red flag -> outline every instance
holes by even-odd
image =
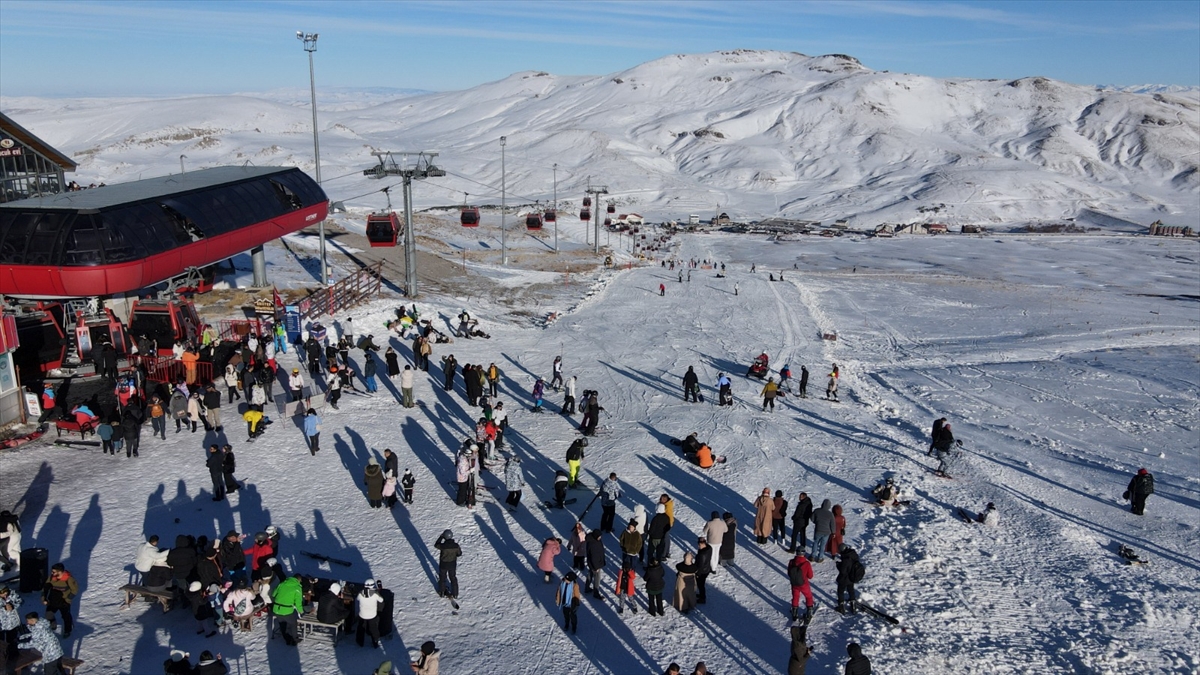
[[[273,286],[273,302],[276,308],[283,308],[284,305],[280,295],[279,294],[276,287]]]

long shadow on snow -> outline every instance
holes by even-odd
[[[852,494],[862,494],[864,488],[850,483],[831,474],[819,470],[807,464],[796,458],[792,458],[792,461],[808,472],[822,478],[826,481],[841,486]],[[814,508],[819,508],[819,504],[827,497],[817,497],[815,491],[811,488],[803,490],[807,492],[814,503]]]
[[[662,380],[649,377],[632,370],[624,369],[604,361],[597,361],[602,365],[617,373],[622,375],[635,382],[659,391],[669,396],[679,396],[683,392],[680,390],[675,390]]]
[[[84,593],[88,586],[88,576],[89,565],[94,547],[99,541],[103,526],[103,519],[98,494],[93,494],[87,508],[74,527],[70,544],[71,554],[63,562],[69,572],[77,578],[80,594]]]
[[[50,488],[54,481],[54,475],[53,470],[49,462],[43,461],[38,470],[25,492],[15,503],[11,508],[12,513],[19,513],[23,531],[32,532],[47,504]]]
[[[923,469],[924,465],[915,459],[890,447],[874,443],[867,442],[856,437],[851,433],[834,429],[838,427],[852,431],[853,427],[826,419],[801,408],[793,408],[798,412],[811,417],[817,421],[811,421],[799,416],[794,419],[800,423],[813,429],[858,445],[890,453]],[[861,431],[856,433],[862,433],[868,436],[883,439],[892,442],[892,440],[870,432]]]
[[[783,670],[773,667],[765,670],[744,654],[750,651],[767,663],[780,663],[790,641],[782,636],[780,631],[746,609],[742,602],[709,585],[707,602],[701,611],[694,610],[690,616],[694,624],[706,635],[709,643],[724,652],[738,667],[738,672],[776,673]],[[741,637],[728,630],[727,626],[736,626]],[[709,617],[709,611],[721,618],[719,622]],[[775,602],[783,602],[782,598],[775,598]]]
[[[454,499],[456,495],[455,489],[446,482],[455,478],[453,454],[446,452],[413,417],[409,416],[401,424],[401,434],[414,456],[424,464],[429,473],[449,498]],[[419,485],[414,488],[414,501],[416,492],[420,489]],[[457,445],[450,445],[456,449]]]

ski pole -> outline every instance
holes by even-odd
[[[577,523],[581,522],[596,500],[600,495],[598,491],[591,501],[577,519]]]

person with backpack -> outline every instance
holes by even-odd
[[[859,559],[858,553],[852,548],[843,544],[839,552],[840,559],[837,564],[838,574],[836,579],[837,587],[837,605],[836,610],[840,613],[847,611],[851,614],[855,613],[857,609],[855,586],[865,577],[865,568]],[[848,606],[843,600],[844,595]]]
[[[581,603],[581,595],[575,572],[568,572],[558,586],[556,594],[556,605],[562,609],[564,620],[564,631],[570,630],[573,634],[577,632],[578,619],[577,614],[578,608]]]
[[[799,620],[799,600],[802,594],[806,600],[805,623],[811,617],[815,603],[811,590],[810,581],[813,577],[813,572],[811,564],[805,556],[803,549],[789,562],[787,570],[792,592],[791,603],[791,620]]]
[[[1154,478],[1146,468],[1140,468],[1130,482],[1123,496],[1127,500],[1131,500],[1131,512],[1136,515],[1144,515],[1146,499],[1154,493]]]

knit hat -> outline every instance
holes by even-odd
[[[1138,472],[1138,475],[1144,475],[1148,474],[1148,470],[1144,468],[1140,468]]]
[[[666,513],[666,509],[665,504],[659,503],[656,507],[656,514],[659,514]]]
[[[341,584],[335,582],[330,585],[329,590],[332,593],[336,595],[340,594],[342,590]]]
[[[189,584],[188,591],[191,592],[198,592],[201,590],[202,586],[201,582],[198,581],[194,581]]]
[[[434,641],[430,640],[423,643],[421,647],[421,653],[426,655],[431,654],[436,650],[436,646]]]
[[[368,461],[368,465],[373,465],[378,466],[378,462],[376,458],[375,457],[371,457]]]
[[[170,654],[171,661],[177,662],[181,661],[188,655],[184,652],[179,650],[172,650]]]

